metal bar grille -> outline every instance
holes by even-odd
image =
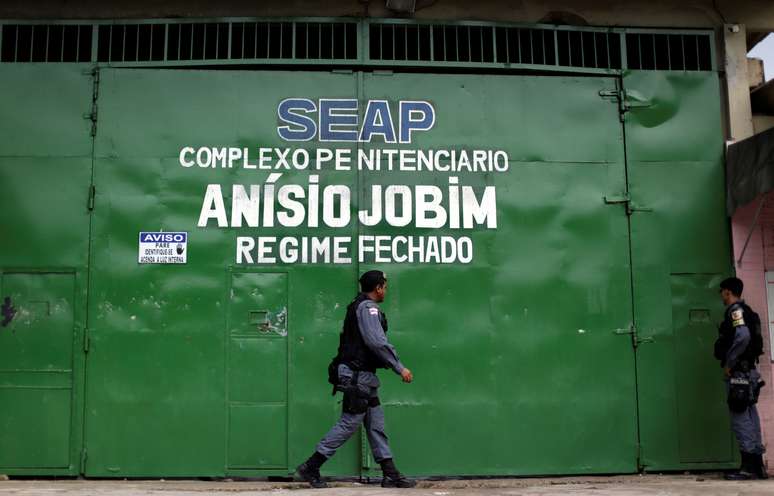
[[[68,21],[46,23],[21,21],[0,23],[0,63],[37,62],[90,62],[131,65],[201,65],[274,63],[279,64],[347,64],[352,65],[486,68],[497,69],[518,68],[584,72],[613,72],[627,70],[714,71],[714,39],[711,31],[642,30],[619,28],[581,28],[543,25],[508,25],[477,22],[437,23],[400,20],[304,19],[275,20],[247,19],[189,20],[107,21],[88,22]]]
[[[4,24],[0,37],[0,62],[91,62],[91,56],[93,25],[84,24],[66,24],[62,25],[34,24]]]
[[[653,33],[626,33],[627,64],[629,69],[642,70],[702,71],[713,71],[713,58],[711,40],[709,35],[689,34]]]

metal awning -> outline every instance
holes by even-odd
[[[727,213],[729,217],[733,215],[736,209],[749,203],[759,196],[774,190],[774,127],[742,141],[733,144],[728,147],[726,160],[727,168]]]

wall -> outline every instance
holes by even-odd
[[[758,312],[762,320],[765,346],[765,355],[761,357],[760,370],[768,385],[762,392],[759,407],[766,445],[770,447],[774,446],[774,378],[770,356],[771,343],[767,323],[769,321],[764,272],[768,270],[774,270],[774,193],[769,193],[766,197],[766,201],[756,224],[740,265],[738,261],[752,224],[758,204],[759,199],[737,210],[732,221],[735,261],[737,274],[745,283],[744,295],[746,302]]]
[[[689,27],[710,27],[728,23],[746,24],[749,31],[774,31],[774,4],[768,0],[634,0],[617,2],[593,0],[522,0],[518,2],[504,2],[497,0],[481,0],[474,2],[459,0],[418,0],[415,18],[434,19],[474,19],[522,22],[557,21],[545,18],[551,12],[566,12],[594,25]],[[391,17],[395,15],[386,9],[383,1],[354,0],[319,2],[304,0],[270,0],[259,2],[243,0],[227,0],[220,2],[174,0],[166,2],[146,0],[106,2],[97,0],[51,0],[34,2],[17,0],[7,0],[0,3],[0,18],[114,18],[252,16],[358,16]]]
[[[774,116],[768,115],[752,115],[754,130],[756,134],[760,133],[774,127]]]

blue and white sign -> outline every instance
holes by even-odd
[[[139,232],[138,264],[187,264],[187,232]]]

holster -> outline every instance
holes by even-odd
[[[359,371],[354,371],[352,379],[346,383],[337,386],[337,389],[342,392],[344,396],[342,404],[344,413],[355,414],[361,414],[367,412],[368,408],[379,404],[378,398],[371,398],[371,394],[370,387],[359,383],[358,379]]]
[[[729,379],[729,386],[727,402],[730,410],[735,413],[739,413],[743,412],[748,408],[756,403],[759,390],[758,385],[751,383],[749,372],[735,371]]]

